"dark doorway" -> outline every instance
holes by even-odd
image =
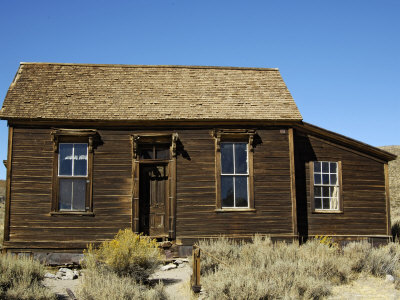
[[[139,230],[145,234],[154,237],[163,237],[168,236],[168,209],[167,205],[168,189],[168,164],[140,164],[139,203],[139,210],[140,214],[139,221]]]

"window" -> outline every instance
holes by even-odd
[[[86,186],[88,179],[88,169],[87,165],[88,159],[88,144],[84,143],[59,143],[58,175],[59,189],[58,209],[61,211],[85,211],[86,203],[86,193],[87,189]]]
[[[312,188],[311,192],[312,196],[312,205],[313,211],[332,212],[338,212],[342,211],[341,190],[341,166],[340,162],[322,161],[316,161],[311,163],[312,171]]]
[[[247,143],[225,143],[221,143],[221,205],[223,208],[228,207],[248,207],[248,166]]]
[[[52,210],[51,214],[92,214],[92,174],[93,150],[100,142],[99,136],[95,130],[56,129],[52,132],[54,153],[53,164],[53,183]]]
[[[253,138],[255,134],[254,130],[227,130],[222,130],[214,131],[214,135],[216,139],[216,212],[233,211],[254,211],[253,180]]]
[[[139,160],[148,159],[155,160],[153,159],[160,160],[166,160],[170,159],[170,145],[168,144],[154,144],[156,145],[148,144],[144,144],[139,146]]]

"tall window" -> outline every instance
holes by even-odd
[[[221,145],[221,193],[221,204],[222,208],[237,208],[235,207],[245,208],[249,207],[249,188],[248,190],[249,180],[248,155],[247,143],[233,143],[223,142]]]
[[[88,174],[88,143],[59,143],[58,176],[59,189],[58,198],[58,209],[61,211],[86,211],[86,201]]]
[[[340,163],[336,162],[324,161],[314,161],[313,164],[313,206],[315,211],[321,210],[322,211],[340,211]]]

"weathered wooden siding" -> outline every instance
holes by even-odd
[[[299,233],[304,236],[311,235],[365,235],[369,236],[378,235],[387,235],[387,229],[384,168],[384,163],[353,150],[319,138],[297,134],[295,138],[296,168],[296,186]],[[341,161],[342,163],[343,213],[312,213],[311,208],[310,189],[310,178],[309,161]]]
[[[50,215],[51,207],[53,152],[50,129],[28,128],[15,128],[14,133],[12,157],[12,166],[10,230],[10,241],[5,243],[5,247],[18,248],[83,248],[89,242],[95,242],[110,238],[121,228],[131,227],[132,209],[132,154],[131,135],[137,132],[133,130],[99,130],[102,143],[94,152],[93,177],[93,216]],[[223,235],[245,236],[258,233],[280,236],[289,236],[293,234],[292,223],[290,188],[290,169],[288,132],[276,128],[257,130],[262,142],[254,148],[254,168],[255,212],[216,212],[215,177],[215,143],[209,129],[195,130],[197,129],[178,130],[179,138],[188,156],[177,155],[177,204],[176,230],[178,239]]]
[[[279,129],[256,130],[262,142],[254,148],[254,164],[255,212],[216,212],[215,177],[215,144],[209,130],[179,131],[179,137],[191,160],[179,156],[177,163],[177,238],[180,239],[232,234],[238,236],[257,233],[288,236],[292,234],[292,223],[290,189],[290,169],[288,135],[287,130],[281,133]]]
[[[112,237],[119,229],[131,226],[131,150],[130,138],[128,134],[115,131],[100,131],[103,144],[95,150],[93,174],[93,190],[94,216],[51,215],[52,170],[53,152],[50,129],[36,129],[14,128],[14,135],[12,157],[12,165],[13,169],[11,186],[10,241],[4,244],[9,247],[74,248],[85,247],[88,242],[97,241]]]

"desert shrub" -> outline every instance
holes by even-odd
[[[203,249],[207,249],[212,255],[218,258],[223,261],[227,258],[232,259],[239,258],[239,254],[241,246],[237,241],[225,237],[221,237],[217,239],[200,240],[198,245]],[[214,272],[220,263],[212,257],[207,255],[203,255],[201,259],[201,274],[203,275],[210,272]]]
[[[210,299],[263,299],[292,298],[318,299],[330,294],[331,285],[347,282],[351,276],[351,271],[344,258],[338,255],[338,250],[322,244],[317,241],[312,241],[302,246],[280,242],[274,243],[268,238],[256,236],[251,243],[236,244],[231,241],[231,250],[225,239],[222,243],[223,252],[216,253],[204,243],[199,246],[214,255],[227,255],[221,258],[227,263],[215,265],[214,272],[206,273],[202,279],[202,283]],[[218,250],[218,241],[213,241],[211,246]],[[207,255],[203,254],[204,261]]]
[[[120,276],[115,273],[103,269],[101,272],[99,269],[89,269],[85,271],[81,284],[78,288],[77,293],[79,299],[88,300],[116,300],[123,299],[127,300],[134,299],[144,299],[148,300],[153,299],[166,299],[162,284],[155,285],[154,287],[150,287],[141,283],[137,283],[135,279],[127,276]]]
[[[161,262],[161,257],[157,242],[145,236],[135,234],[129,229],[119,231],[113,240],[109,241],[104,241],[98,248],[94,248],[91,244],[85,252],[85,259],[86,267],[90,269],[97,268],[105,268],[115,273],[120,276],[129,276],[133,278],[138,282],[146,280],[156,269]]]
[[[36,299],[40,300],[55,299],[55,295],[49,290],[43,286],[40,283],[44,276],[45,271],[43,265],[39,262],[28,257],[18,257],[8,254],[6,255],[0,256],[0,285],[1,299],[18,299],[25,300]]]

